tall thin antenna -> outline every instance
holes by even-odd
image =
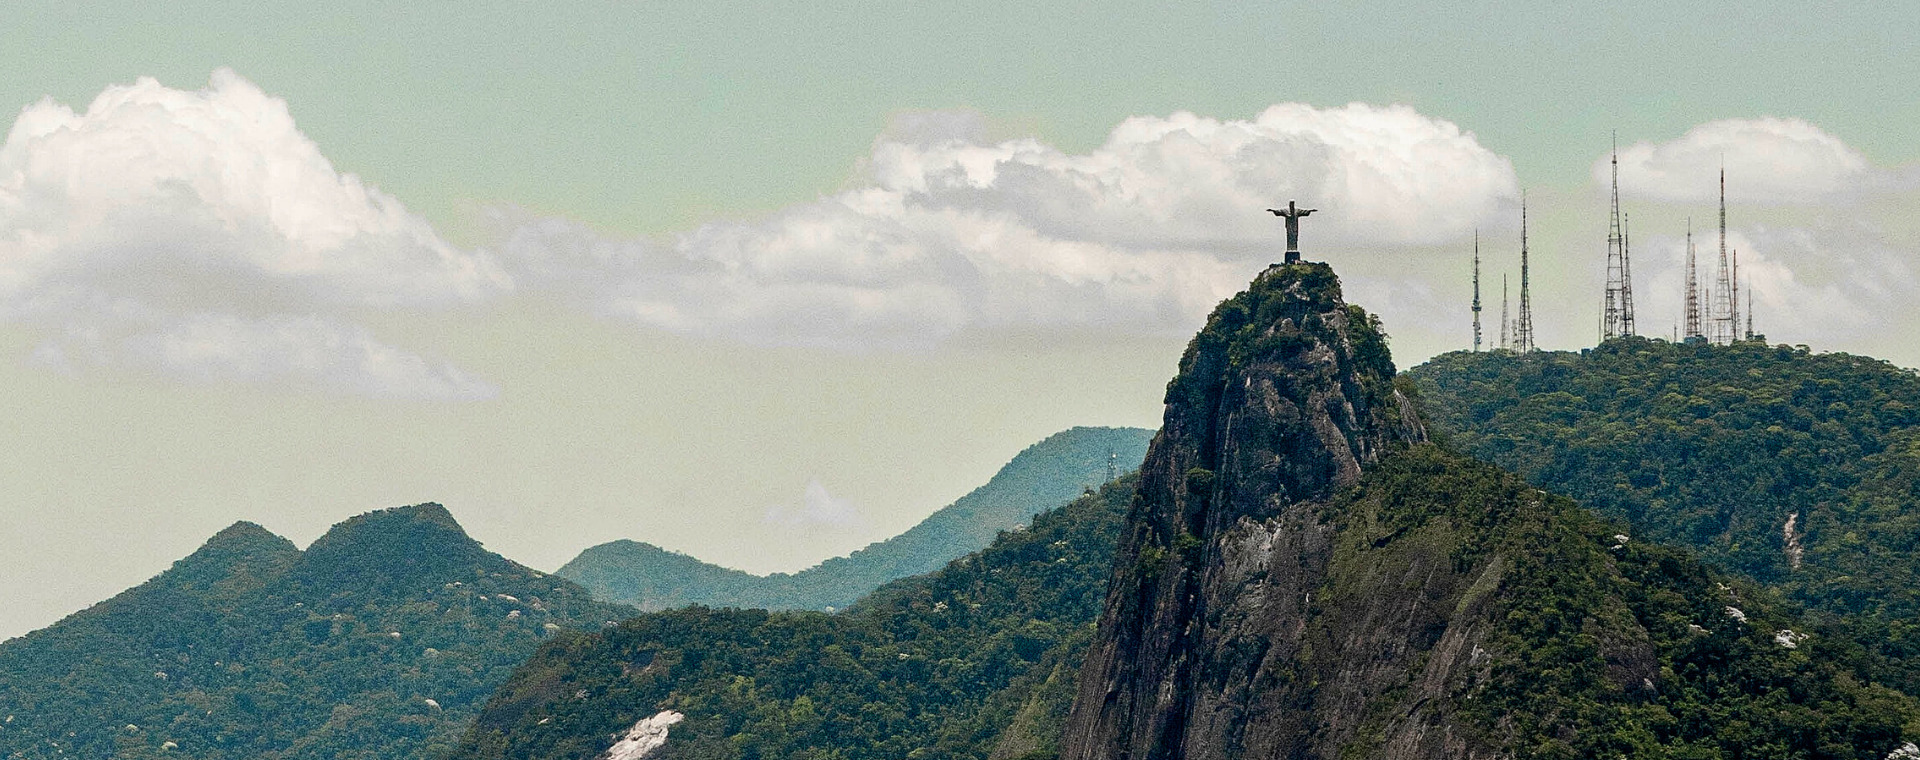
[[[1623,212],[1622,219],[1620,259],[1622,279],[1620,285],[1620,334],[1624,336],[1632,336],[1637,334],[1632,284],[1630,249],[1630,218]]]
[[[1523,193],[1522,203],[1521,258],[1521,279],[1515,339],[1516,350],[1523,354],[1530,353],[1535,350],[1530,299],[1529,272],[1529,250],[1527,240],[1527,222],[1525,197]]]
[[[1711,288],[1703,286],[1701,296],[1703,304],[1702,309],[1703,334],[1702,338],[1710,343],[1714,323],[1711,317],[1711,310],[1715,295]]]
[[[1738,256],[1738,249],[1731,249],[1731,285],[1733,289],[1730,293],[1729,304],[1729,341],[1733,341],[1733,336],[1737,336],[1740,323],[1740,282]]]
[[[1473,292],[1473,298],[1471,306],[1473,321],[1473,339],[1472,348],[1473,352],[1480,352],[1482,345],[1480,276],[1479,243],[1477,228],[1474,237],[1473,268],[1472,276]]]
[[[1111,483],[1117,478],[1117,455],[1110,447],[1107,460],[1105,483]]]
[[[1509,321],[1508,278],[1507,273],[1502,273],[1502,303],[1499,338],[1499,348],[1504,349],[1509,348]]]
[[[1630,281],[1630,265],[1625,220],[1620,207],[1618,183],[1617,135],[1616,133],[1611,158],[1611,183],[1609,229],[1607,241],[1607,279],[1604,298],[1602,339],[1634,335],[1634,322]]]
[[[1746,329],[1745,331],[1746,339],[1750,341],[1756,339],[1753,323],[1752,292],[1750,281],[1746,290],[1747,294]]]
[[[1691,236],[1691,220],[1688,216],[1687,223],[1685,273],[1685,300],[1684,305],[1685,337],[1690,339],[1700,336],[1700,325],[1699,302],[1695,245]]]
[[[1723,167],[1720,173],[1719,239],[1719,259],[1712,305],[1712,333],[1709,337],[1710,341],[1717,344],[1729,344],[1734,340],[1732,271],[1727,244],[1727,232],[1725,190],[1725,172]]]

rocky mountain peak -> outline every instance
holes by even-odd
[[[1363,466],[1376,460],[1389,446],[1425,440],[1420,420],[1394,386],[1394,368],[1377,320],[1360,308],[1343,303],[1338,279],[1324,263],[1270,267],[1246,291],[1220,304],[1184,354],[1179,375],[1169,384],[1163,430],[1150,449],[1142,469],[1142,517],[1150,520],[1162,540],[1173,540],[1181,530],[1195,536],[1215,532],[1241,518],[1261,518],[1280,513],[1287,504],[1328,498],[1338,486],[1354,484]]]

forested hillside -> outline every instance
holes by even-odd
[[[1077,427],[1053,435],[1019,453],[983,485],[898,536],[871,545],[848,556],[833,558],[798,573],[754,576],[640,542],[624,540],[591,547],[556,573],[584,585],[600,598],[633,605],[651,611],[693,604],[721,607],[822,610],[843,607],[890,580],[931,572],[959,557],[987,546],[998,532],[1026,523],[1038,511],[1058,506],[1105,480],[1111,459],[1120,474],[1136,469],[1154,432],[1136,428]]]
[[[582,587],[504,560],[468,538],[444,508],[431,504],[364,514],[336,526],[304,552],[255,524],[236,523],[155,579],[48,627],[0,645],[0,758],[179,758],[253,760],[413,759],[443,755],[497,685],[542,642],[568,626],[595,629],[635,613],[633,609],[594,601]]]
[[[1920,717],[1911,699],[1859,681],[1846,665],[1859,659],[1860,645],[1842,637],[1804,637],[1805,624],[1758,589],[1713,572],[1684,552],[1616,536],[1616,528],[1489,466],[1427,446],[1391,457],[1328,512],[1344,516],[1337,575],[1314,593],[1321,609],[1357,612],[1378,601],[1368,584],[1461,563],[1474,570],[1446,597],[1416,602],[1417,627],[1436,637],[1455,608],[1486,609],[1499,624],[1482,642],[1492,663],[1458,703],[1483,743],[1523,747],[1516,757],[1766,757],[1877,760],[1903,741],[1904,726]],[[646,614],[603,632],[568,637],[547,645],[500,690],[453,758],[552,760],[594,757],[635,722],[669,709],[688,716],[651,760],[696,758],[995,759],[1056,757],[1083,657],[1102,603],[1113,547],[1137,479],[1132,478],[1035,520],[1031,530],[1003,535],[992,547],[932,575],[895,582],[842,614],[691,608]],[[1167,573],[1176,561],[1164,552],[1118,573]],[[1389,714],[1352,715],[1379,732]],[[1496,555],[1504,558],[1490,577],[1480,569]],[[1425,688],[1415,670],[1403,688]],[[1497,607],[1479,600],[1500,587]],[[1341,632],[1322,628],[1331,648]]]
[[[490,702],[455,758],[591,758],[637,721],[666,709],[687,714],[658,758],[843,758],[847,760],[986,758],[1005,737],[1007,755],[1054,748],[1080,658],[1103,596],[1116,533],[1135,481],[1130,476],[1034,519],[1029,529],[1003,533],[990,547],[932,574],[893,582],[842,613],[693,608],[650,613],[602,632],[569,637],[543,647]]]
[[[1752,343],[1729,346],[1685,345],[1625,338],[1579,354],[1446,354],[1406,373],[1417,382],[1429,420],[1461,449],[1512,469],[1542,487],[1561,491],[1606,514],[1623,518],[1644,538],[1692,547],[1717,564],[1761,580],[1814,610],[1827,626],[1845,626],[1863,640],[1877,641],[1875,667],[1912,694],[1920,690],[1920,574],[1920,386],[1920,375],[1871,358]]]

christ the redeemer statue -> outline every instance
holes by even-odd
[[[1285,254],[1284,263],[1289,264],[1299,263],[1301,259],[1298,246],[1299,234],[1299,220],[1318,209],[1299,209],[1294,201],[1290,200],[1288,206],[1285,210],[1271,208],[1267,210],[1275,215],[1286,219],[1287,247]]]

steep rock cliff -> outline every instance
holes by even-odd
[[[1063,753],[1068,759],[1226,757],[1265,743],[1267,734],[1297,735],[1303,713],[1265,702],[1299,700],[1294,688],[1255,695],[1252,685],[1287,686],[1276,670],[1299,653],[1312,594],[1325,578],[1333,536],[1318,507],[1392,446],[1425,439],[1417,418],[1393,386],[1394,370],[1376,322],[1361,309],[1344,304],[1332,269],[1316,263],[1269,268],[1246,291],[1220,305],[1190,345],[1168,390],[1163,426],[1141,468],[1141,486],[1120,548],[1099,635],[1086,662]]]
[[[1678,552],[1638,544],[1567,500],[1530,487],[1516,477],[1428,443],[1413,403],[1395,388],[1393,367],[1376,322],[1341,299],[1337,278],[1322,264],[1272,268],[1216,310],[1187,351],[1167,394],[1164,426],[1149,450],[1060,749],[1063,760],[1338,758],[1658,757],[1765,745],[1797,757],[1877,757],[1895,744],[1912,706],[1884,689],[1864,687],[1801,649],[1790,619]]]

